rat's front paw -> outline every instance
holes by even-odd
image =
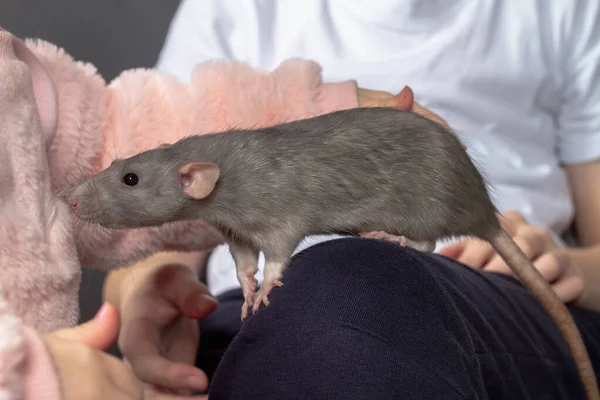
[[[248,316],[248,312],[251,310],[254,300],[255,294],[256,293],[252,292],[251,297],[245,297],[245,300],[241,308],[241,320],[243,320]]]
[[[257,312],[262,302],[266,306],[270,305],[268,297],[270,293],[274,287],[280,287],[284,284],[278,279],[273,279],[268,281],[264,281],[255,297],[253,307],[253,312]]]
[[[247,273],[244,277],[241,282],[242,289],[244,296],[244,302],[241,309],[241,319],[243,320],[247,317],[248,311],[252,308],[256,295],[256,291],[257,281],[252,273]]]

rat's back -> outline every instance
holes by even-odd
[[[290,164],[290,180],[302,173],[298,180],[304,184],[294,195],[304,197],[304,203],[315,208],[311,211],[319,231],[335,229],[351,232],[385,229],[388,233],[409,234],[402,225],[410,224],[414,239],[429,239],[434,236],[448,236],[471,233],[484,221],[496,215],[482,177],[454,134],[437,123],[415,113],[388,108],[358,108],[282,125],[278,150],[282,154],[297,153]],[[291,141],[299,147],[293,151],[287,150],[286,141]],[[298,141],[292,140],[290,136],[298,136]],[[306,214],[310,210],[299,209]]]
[[[388,108],[357,108],[251,131],[234,131],[197,137],[205,143],[195,147],[221,167],[221,184],[219,196],[228,203],[228,210],[239,209],[239,218],[255,227],[259,224],[296,226],[307,234],[323,232],[356,232],[371,229],[392,231],[403,220],[411,220],[411,225],[427,234],[432,221],[440,221],[439,226],[452,226],[474,214],[480,216],[490,212],[488,196],[483,181],[457,139],[449,130],[417,114]],[[478,204],[483,204],[482,209],[476,210]]]

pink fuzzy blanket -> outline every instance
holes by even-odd
[[[3,124],[2,134],[9,145],[0,156],[12,168],[4,169],[2,196],[10,198],[1,211],[10,214],[12,223],[4,226],[0,241],[5,249],[10,249],[10,260],[2,259],[4,265],[10,264],[11,273],[4,269],[0,289],[0,295],[16,307],[15,312],[38,329],[53,329],[75,321],[75,307],[66,308],[56,301],[57,292],[73,297],[77,290],[79,263],[88,268],[108,269],[128,265],[161,250],[207,250],[221,243],[222,239],[214,229],[200,222],[172,224],[161,228],[130,231],[114,231],[72,220],[63,203],[63,194],[72,187],[108,166],[113,159],[127,157],[162,143],[171,143],[189,134],[214,132],[237,127],[257,127],[357,106],[357,90],[354,81],[323,85],[318,64],[301,60],[288,60],[272,72],[257,71],[239,62],[207,62],[196,67],[189,87],[166,74],[141,69],[126,71],[107,86],[91,65],[75,61],[61,49],[42,41],[21,42],[4,31],[3,36],[5,43],[0,68],[6,69],[10,66],[13,71],[0,70],[2,84],[11,86],[1,94],[0,108],[14,125]],[[12,186],[17,191],[27,192],[15,197],[7,188]],[[42,135],[32,126],[39,123]],[[34,240],[23,242],[26,235]]]
[[[207,62],[195,68],[190,85],[184,85],[169,75],[142,69],[126,71],[107,86],[92,65],[75,61],[61,49],[44,41],[21,41],[6,31],[0,31],[0,138],[0,221],[0,393],[0,399],[18,398],[27,349],[36,347],[25,339],[31,327],[43,332],[74,325],[78,316],[78,295],[81,265],[92,268],[109,269],[127,265],[158,251],[171,250],[197,251],[210,249],[223,241],[214,229],[200,222],[172,224],[161,228],[130,231],[112,231],[74,221],[63,200],[64,193],[70,188],[105,168],[117,157],[126,157],[163,143],[171,143],[189,134],[219,131],[235,127],[258,127],[358,106],[357,87],[354,81],[323,84],[319,65],[306,60],[288,60],[271,72],[258,71],[238,62]]]

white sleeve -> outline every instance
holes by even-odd
[[[165,41],[158,58],[155,68],[160,71],[171,74],[188,84],[192,70],[197,64],[212,59],[231,59],[228,49],[226,38],[223,37],[223,29],[219,28],[227,26],[230,15],[227,9],[227,4],[221,0],[182,0],[171,22]]]
[[[600,0],[578,0],[569,4],[570,11],[559,26],[563,29],[564,40],[560,51],[562,83],[561,109],[558,121],[559,126],[558,145],[558,159],[565,164],[583,163],[600,159]]]

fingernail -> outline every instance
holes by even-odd
[[[189,386],[190,386],[194,389],[199,390],[203,390],[205,385],[205,381],[202,379],[194,376],[190,376],[186,380]]]
[[[108,311],[108,303],[104,303],[97,313],[95,317],[97,319],[101,319],[105,317]]]
[[[219,304],[219,301],[214,297],[210,295],[206,294],[201,296],[203,297],[202,298],[200,304],[205,310],[208,305],[209,309],[211,306],[213,310],[217,308]],[[210,304],[211,303],[214,305],[210,306]]]
[[[218,300],[213,296],[209,294],[203,294],[201,297],[206,300],[209,300],[213,302],[218,303]]]

